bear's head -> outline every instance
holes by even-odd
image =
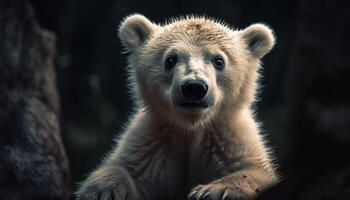
[[[272,49],[275,40],[272,31],[264,24],[254,24],[242,30],[237,30],[212,19],[192,16],[173,20],[164,25],[160,25],[153,23],[143,16],[136,14],[128,17],[121,24],[119,31],[119,36],[126,49],[130,53],[129,60],[130,83],[136,98],[142,106],[161,118],[185,127],[194,127],[200,124],[203,125],[222,115],[233,112],[240,109],[249,108],[255,99],[260,59]]]

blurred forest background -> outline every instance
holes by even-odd
[[[40,26],[56,34],[56,55],[55,62],[61,107],[60,121],[63,140],[69,162],[72,187],[75,191],[78,182],[83,180],[89,172],[96,168],[102,159],[111,149],[114,144],[113,140],[121,131],[132,109],[132,104],[126,86],[126,55],[121,53],[123,50],[117,37],[117,28],[123,18],[131,13],[141,13],[156,22],[164,22],[167,18],[196,13],[221,19],[238,28],[243,28],[255,22],[264,22],[274,29],[277,39],[277,44],[270,54],[264,58],[263,78],[261,82],[263,86],[257,106],[257,118],[263,122],[266,137],[271,145],[278,164],[286,180],[279,188],[272,190],[273,196],[280,195],[281,199],[299,199],[301,193],[307,193],[311,197],[303,199],[350,199],[350,167],[349,163],[350,135],[350,58],[348,49],[350,45],[350,16],[346,1],[332,1],[322,0],[316,2],[309,0],[260,1],[256,0],[174,1],[156,0],[152,1],[128,0],[105,0],[101,1],[91,0],[31,0]],[[266,193],[266,200],[272,194]],[[341,196],[332,198],[336,194]]]

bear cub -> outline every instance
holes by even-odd
[[[260,132],[259,123],[255,121],[252,106],[256,98],[257,84],[261,59],[273,48],[275,41],[274,35],[270,28],[262,24],[254,24],[242,30],[235,29],[218,21],[204,17],[190,16],[171,20],[165,24],[155,24],[142,15],[134,14],[126,18],[120,25],[119,36],[124,46],[129,53],[128,60],[129,81],[135,101],[135,112],[114,150],[98,169],[92,173],[82,184],[77,194],[79,200],[182,200],[186,199],[233,200],[241,200],[254,199],[260,192],[278,181],[275,168],[271,161],[269,151]]]

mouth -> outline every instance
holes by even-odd
[[[189,102],[183,102],[179,104],[179,106],[187,109],[196,109],[194,110],[200,109],[204,109],[209,107],[208,103],[206,102],[197,102],[191,101]]]

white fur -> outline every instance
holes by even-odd
[[[109,157],[83,184],[77,194],[80,199],[98,199],[99,195],[106,199],[128,199],[183,199],[188,195],[195,200],[206,194],[213,200],[219,200],[223,195],[230,198],[250,199],[255,197],[259,192],[277,181],[274,168],[270,161],[269,152],[260,133],[259,124],[255,121],[251,107],[256,98],[257,82],[259,75],[260,59],[272,49],[275,40],[271,30],[266,25],[256,24],[242,30],[235,30],[214,20],[192,16],[173,20],[162,26],[154,24],[141,15],[132,15],[125,19],[120,26],[119,36],[127,50],[131,53],[129,57],[130,84],[138,106],[135,114],[113,153]],[[177,95],[179,84],[184,80],[201,78],[208,83],[209,93],[213,98],[213,105],[200,112],[193,112],[177,107],[173,102],[173,97]],[[164,59],[171,53],[177,55],[179,60],[175,68],[170,71],[164,69]],[[214,69],[211,59],[218,54],[225,60],[225,68],[221,71]]]

